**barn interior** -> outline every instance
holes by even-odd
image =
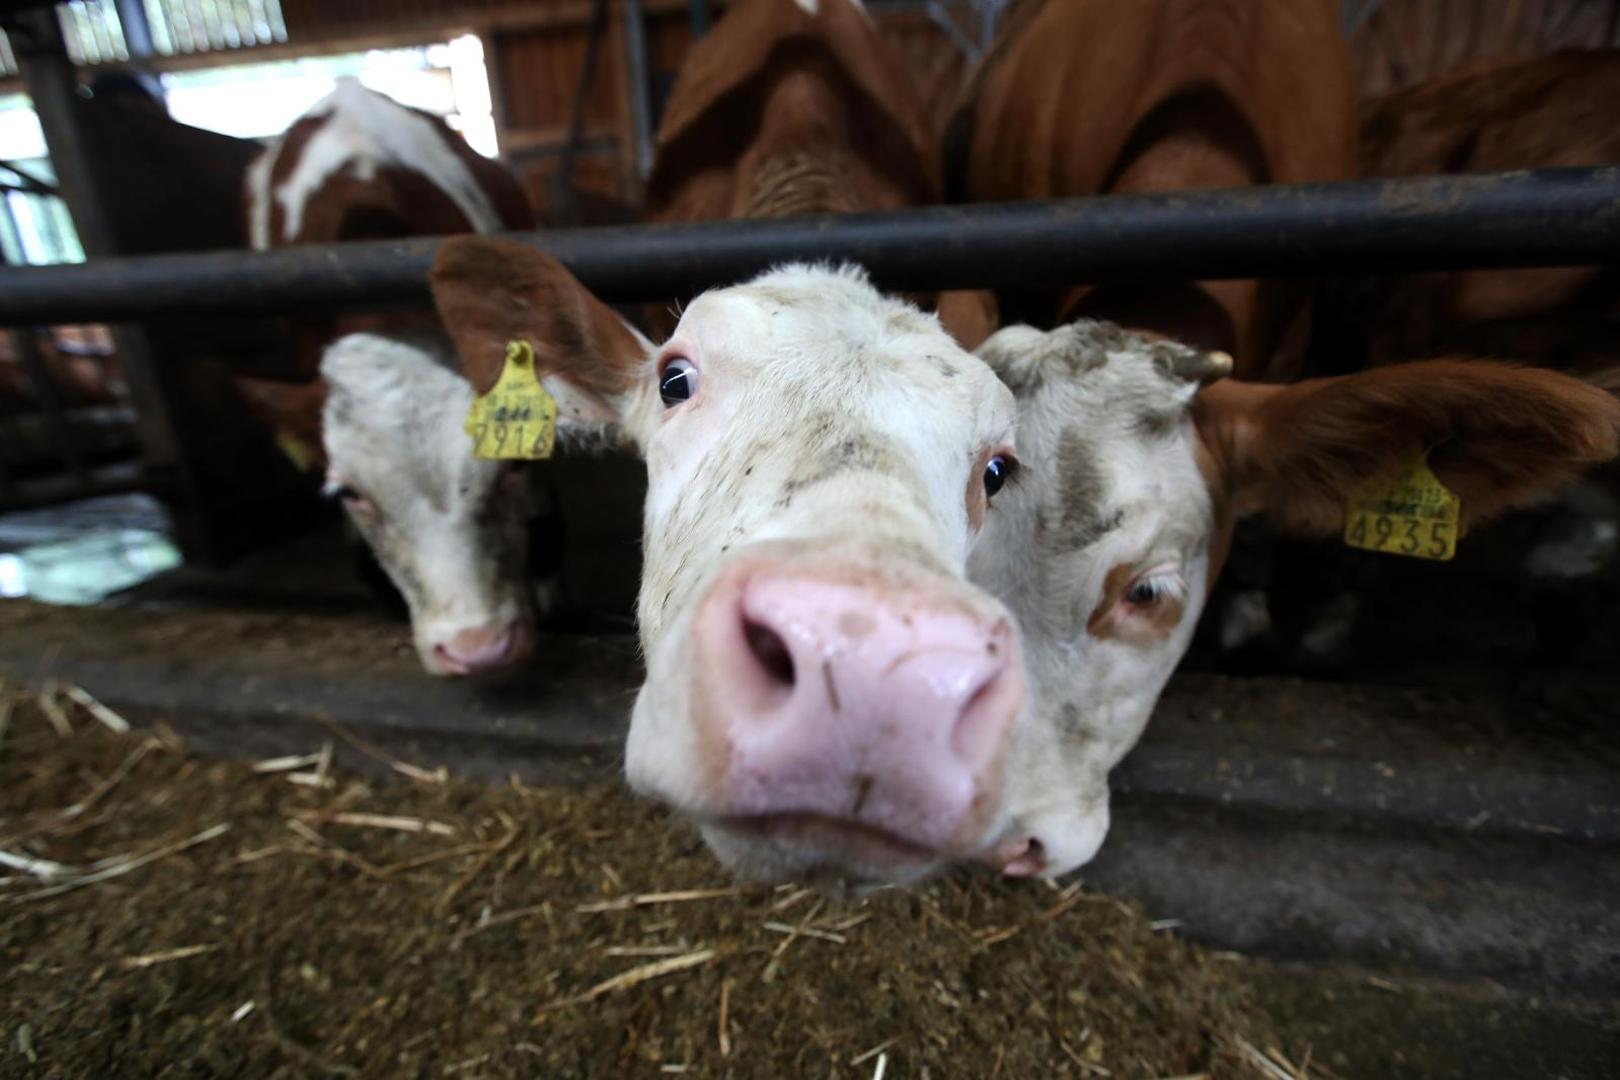
[[[84,320],[0,303],[0,963],[0,1074],[469,1075],[809,1075],[1616,1076],[1620,1051],[1620,469],[1595,468],[1567,495],[1478,528],[1446,563],[1403,559],[1243,527],[1223,579],[1142,740],[1113,774],[1113,827],[1097,859],[1054,885],[964,870],[912,897],[889,890],[859,901],[735,887],[691,834],[620,789],[629,705],[644,669],[635,633],[646,469],[628,450],[567,448],[536,466],[561,529],[556,594],[525,662],[473,679],[425,674],[401,598],[331,497],[307,440],[275,423],[275,404],[310,384],[297,344],[325,311],[140,310],[143,280],[118,283],[118,317]],[[659,124],[682,61],[729,8],[706,0],[77,0],[0,5],[0,274],[127,257],[230,252],[252,259],[243,195],[251,162],[344,78],[427,112],[516,176],[541,234],[643,222]],[[1580,56],[1589,96],[1620,88],[1620,1],[1341,0],[1361,116],[1361,177],[1620,165],[1620,110],[1595,104],[1582,135],[1521,162],[1486,137],[1426,166],[1400,159],[1394,133],[1428,87],[1517,64]],[[1620,387],[1614,267],[1582,259],[1580,288],[1553,306],[1458,329],[1448,349],[1566,370]],[[1012,8],[1000,0],[865,0],[940,133]],[[1408,344],[1371,326],[1440,274],[1279,273],[1316,290],[1310,354],[1325,375],[1356,370]],[[50,895],[57,862],[119,870],[109,881]],[[83,836],[50,816],[92,792]],[[194,842],[216,819],[236,833]]]

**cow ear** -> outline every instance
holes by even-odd
[[[941,325],[956,341],[961,348],[967,351],[975,351],[995,332],[999,324],[999,305],[994,293],[982,290],[943,291],[937,296],[936,311]]]
[[[508,343],[521,338],[534,346],[537,371],[558,405],[559,424],[624,420],[631,405],[631,393],[648,365],[653,349],[651,343],[586,289],[554,258],[527,245],[496,237],[466,236],[450,238],[441,246],[430,275],[437,310],[456,345],[463,371],[479,394],[487,393],[495,384],[504,366]]]
[[[1288,534],[1329,536],[1343,529],[1348,497],[1383,476],[1392,476],[1418,451],[1427,451],[1429,468],[1459,500],[1463,527],[1524,504],[1572,479],[1584,468],[1614,458],[1620,449],[1620,401],[1602,389],[1556,372],[1483,361],[1435,360],[1380,368],[1345,377],[1310,380],[1286,386],[1225,382],[1201,391],[1193,410],[1213,483],[1236,513],[1263,513]]]

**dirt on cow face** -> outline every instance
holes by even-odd
[[[311,764],[290,773],[192,759],[172,736],[111,734],[75,711],[70,738],[51,729],[32,700],[16,705],[0,748],[0,876],[0,1076],[613,1075],[870,1076],[883,1055],[890,1076],[1181,1075],[1211,1068],[1233,1076],[1238,1037],[1267,1045],[1224,971],[1233,965],[1152,928],[1137,908],[1081,890],[963,875],[915,892],[887,891],[860,901],[836,901],[793,888],[736,888],[691,835],[611,785],[559,791],[452,781],[369,785]],[[156,857],[129,871],[54,893],[94,868],[117,871],[142,854]],[[56,878],[18,865],[22,858],[63,864]]]

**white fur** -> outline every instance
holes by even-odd
[[[340,79],[334,91],[311,108],[306,117],[325,117],[325,124],[305,143],[294,169],[273,192],[269,190],[274,163],[282,148],[282,140],[253,164],[248,178],[251,242],[256,249],[269,249],[273,242],[290,243],[298,236],[308,202],[329,178],[347,169],[363,181],[373,178],[382,166],[406,167],[421,174],[453,201],[477,233],[501,232],[503,225],[487,193],[467,166],[449,147],[431,119],[363,86],[353,78]],[[272,200],[283,208],[283,229],[280,238],[271,238]]]
[[[1196,434],[1187,407],[1196,388],[1166,375],[1152,363],[1152,350],[1168,347],[1134,337],[1122,342],[1113,329],[1082,323],[1045,334],[1022,327],[1001,331],[978,350],[1018,390],[1020,454],[1028,475],[998,499],[968,566],[971,579],[1008,604],[1019,624],[1033,700],[1017,728],[1007,782],[1008,838],[1034,837],[1045,852],[1044,874],[1059,875],[1091,859],[1108,828],[1108,772],[1138,740],[1164,685],[1187,648],[1204,601],[1213,518],[1212,502],[1196,463]],[[1122,564],[1139,573],[1172,566],[1182,582],[1180,621],[1167,636],[1147,641],[1093,635],[1087,623],[1102,601],[1105,577]],[[1083,546],[1071,547],[1060,523],[1086,509],[1114,525]]]
[[[372,506],[348,504],[349,515],[407,601],[411,611],[413,635],[424,665],[435,670],[434,647],[462,630],[509,624],[529,617],[525,567],[528,521],[533,508],[528,490],[503,491],[498,484],[502,463],[476,459],[462,425],[474,395],[468,382],[453,370],[450,344],[435,335],[408,339],[355,333],[337,341],[326,350],[321,369],[331,388],[322,420],[331,478],[352,488]]]
[[[919,583],[992,620],[1006,617],[997,604],[963,580],[963,567],[972,537],[965,496],[981,454],[1011,438],[1013,398],[986,366],[957,347],[932,316],[875,292],[859,270],[788,266],[736,287],[706,293],[688,306],[672,338],[653,356],[679,354],[697,365],[700,388],[690,400],[670,410],[660,405],[652,362],[618,408],[648,464],[639,624],[649,672],[633,709],[626,768],[632,785],[699,816],[717,795],[707,788],[690,695],[693,666],[692,615],[707,587],[730,561],[764,551],[812,551],[869,566],[890,580]],[[720,853],[742,873],[779,875],[794,868],[779,850],[745,844]],[[860,446],[881,466],[826,471],[846,446]]]

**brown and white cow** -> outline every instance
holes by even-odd
[[[342,500],[345,511],[409,606],[417,653],[428,672],[453,676],[503,666],[521,658],[530,644],[535,607],[528,570],[531,525],[543,497],[531,472],[511,464],[476,459],[461,427],[474,395],[431,311],[300,321],[295,335],[300,369],[318,382],[290,386],[259,383],[253,388],[284,436],[318,432],[328,495]],[[533,226],[531,214],[516,181],[503,167],[476,154],[442,121],[346,79],[284,134],[253,166],[248,177],[249,228],[255,248],[466,232],[488,233]]]
[[[649,481],[638,623],[649,670],[633,709],[626,764],[631,784],[691,817],[726,864],[751,878],[824,877],[852,883],[910,881],[955,860],[986,860],[1012,874],[1061,873],[1091,858],[1107,827],[1106,770],[1135,739],[1186,642],[1236,516],[1259,510],[1296,529],[1334,528],[1344,494],[1421,446],[1473,518],[1491,514],[1614,450],[1620,411],[1612,399],[1568,378],[1481,366],[1422,365],[1329,384],[1199,387],[1225,363],[1202,352],[1088,323],[1045,334],[1022,327],[1002,331],[975,357],[916,307],[876,293],[856,270],[791,266],[697,297],[661,346],[642,338],[543,253],[508,241],[452,239],[433,270],[436,301],[474,383],[490,386],[511,338],[531,340],[566,436],[615,429],[646,458]],[[810,165],[821,175],[847,175],[848,142],[825,138],[780,146],[751,166],[758,183]]]

